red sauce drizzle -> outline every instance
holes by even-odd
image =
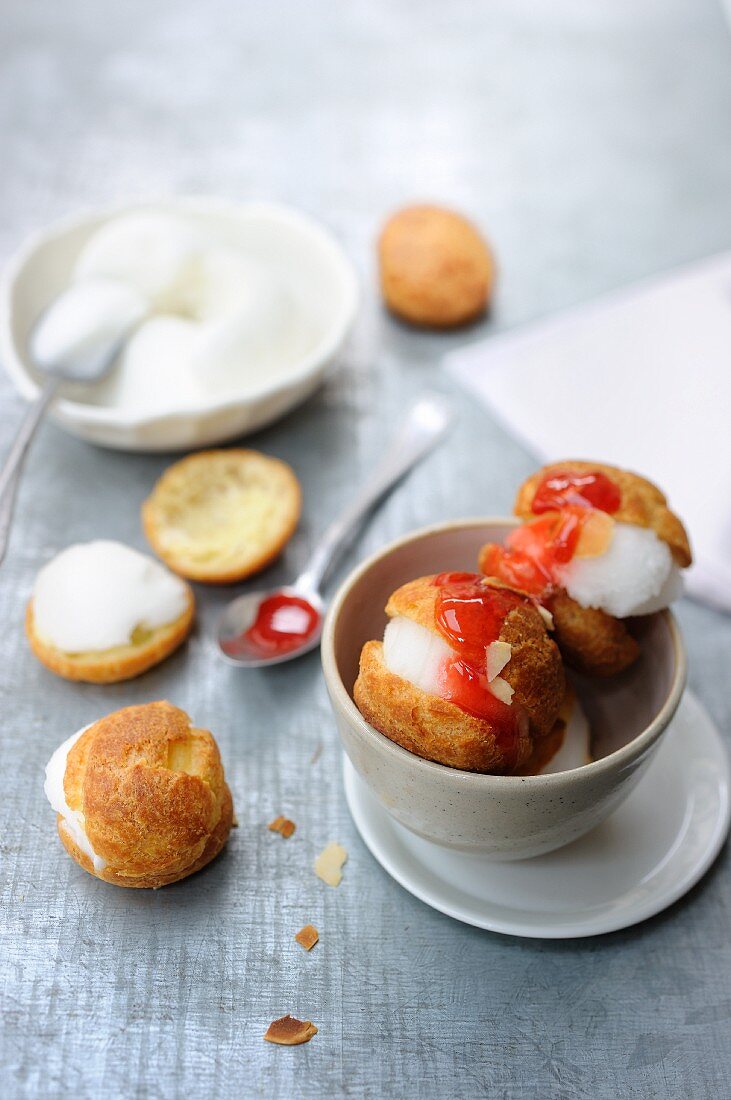
[[[548,594],[555,581],[557,567],[569,562],[575,553],[583,525],[592,510],[584,506],[564,505],[560,511],[548,513],[517,528],[508,535],[503,546],[492,544],[485,551],[481,564],[485,574],[496,577],[539,599]]]
[[[581,473],[558,470],[546,475],[537,488],[531,507],[532,512],[537,515],[563,508],[568,505],[586,508],[594,508],[612,514],[618,510],[621,502],[621,491],[613,481],[600,471]]]
[[[267,657],[280,656],[298,648],[314,634],[320,624],[320,614],[308,601],[298,596],[279,593],[264,599],[259,606],[255,621],[242,635],[223,643],[229,654],[244,653],[251,655],[252,649]]]
[[[437,628],[457,655],[444,666],[442,696],[476,718],[488,721],[493,726],[498,744],[508,763],[517,758],[521,724],[525,719],[522,708],[514,701],[510,706],[496,698],[488,688],[486,674],[486,650],[490,643],[498,639],[503,622],[510,611],[526,603],[525,597],[510,591],[490,587],[479,574],[463,573],[442,573],[433,582],[439,589],[435,611]]]
[[[461,659],[484,674],[485,670],[486,650],[490,643],[498,639],[503,622],[510,611],[526,603],[525,597],[506,589],[490,587],[479,574],[463,573],[445,573],[437,576],[433,582],[439,589],[436,606],[436,617],[437,627],[452,649],[458,653]]]

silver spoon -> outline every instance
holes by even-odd
[[[425,394],[416,402],[402,424],[390,449],[372,476],[340,518],[327,529],[304,570],[290,585],[241,595],[228,604],[219,621],[217,639],[222,655],[229,663],[245,667],[260,667],[286,662],[309,652],[319,644],[325,606],[320,590],[334,563],[349,544],[367,515],[413,466],[428,454],[445,435],[453,420],[451,405],[439,394]],[[272,646],[258,641],[259,632],[251,635],[252,628],[270,608],[275,639]],[[284,606],[277,607],[273,601],[278,602],[284,596]]]
[[[149,311],[149,304],[131,288],[112,280],[98,280],[91,284],[73,284],[46,309],[33,326],[28,342],[28,351],[33,367],[47,378],[42,389],[27,411],[0,471],[0,564],[6,555],[17,490],[24,461],[36,430],[63,381],[89,384],[100,380],[109,372],[124,344]]]

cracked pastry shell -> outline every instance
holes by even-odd
[[[505,619],[498,639],[511,644],[512,656],[501,674],[514,690],[513,703],[522,706],[529,720],[519,733],[515,754],[507,759],[492,723],[467,713],[455,704],[422,690],[407,680],[391,672],[385,665],[382,641],[368,641],[363,648],[354,693],[355,703],[368,722],[387,737],[417,755],[454,768],[491,773],[512,772],[526,763],[533,754],[535,741],[550,734],[558,717],[565,692],[563,665],[555,643],[548,637],[542,617],[527,599],[525,605],[512,610]],[[405,584],[391,595],[386,607],[388,617],[403,616],[436,633],[435,610],[438,591],[430,575]],[[496,582],[494,587],[506,587]]]
[[[69,809],[83,812],[85,832],[95,851],[107,864],[97,872],[90,858],[73,840],[60,814],[57,819],[59,836],[69,854],[85,871],[117,886],[153,889],[179,880],[204,867],[223,849],[232,825],[233,807],[217,744],[209,731],[193,727],[185,712],[165,701],[120,709],[90,726],[69,751],[64,779],[64,790]]]

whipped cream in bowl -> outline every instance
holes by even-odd
[[[25,396],[34,396],[39,388],[28,345],[35,323],[59,295],[73,288],[71,310],[48,336],[72,342],[75,321],[85,325],[99,312],[101,332],[114,327],[116,308],[128,315],[132,303],[142,316],[107,378],[92,386],[64,385],[51,413],[71,433],[100,444],[125,449],[155,451],[206,446],[252,431],[284,414],[314,391],[342,346],[356,313],[357,286],[353,268],[340,247],[321,226],[287,207],[262,203],[236,203],[212,198],[178,199],[129,206],[80,218],[38,235],[12,261],[2,288],[3,309],[0,318],[0,351],[16,386]]]
[[[109,540],[96,540],[88,543],[71,545],[40,569],[33,590],[33,615],[35,630],[47,642],[66,653],[100,652],[134,643],[139,631],[148,632],[172,623],[186,611],[189,599],[187,585],[158,561],[123,544]]]

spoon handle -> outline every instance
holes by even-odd
[[[7,549],[17,490],[24,460],[31,442],[48,406],[56,393],[59,383],[57,379],[51,378],[45,383],[44,387],[27,411],[0,471],[0,565],[4,559]]]
[[[305,570],[297,579],[294,586],[317,592],[335,561],[348,545],[364,519],[380,500],[388,494],[408,471],[429,453],[446,434],[454,419],[452,409],[446,398],[437,393],[426,393],[417,400],[402,424],[389,450],[368,481],[361,489],[343,515],[328,528],[314,552]]]

